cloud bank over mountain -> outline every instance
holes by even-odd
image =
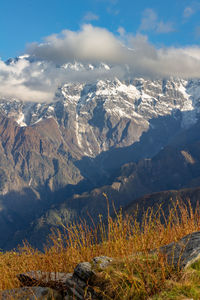
[[[0,97],[11,97],[29,101],[52,101],[57,87],[67,81],[78,82],[88,82],[100,79],[111,79],[115,77],[122,79],[126,77],[137,77],[156,78],[177,77],[187,78],[200,77],[200,47],[197,46],[181,48],[169,47],[158,49],[148,41],[147,36],[139,34],[133,35],[120,31],[120,35],[115,35],[107,30],[87,24],[78,31],[63,30],[60,34],[54,34],[45,38],[43,43],[33,43],[28,45],[26,51],[31,57],[31,61],[24,58],[8,64],[0,60]],[[59,66],[76,61],[87,63],[91,63],[97,65],[102,62],[109,64],[110,69],[101,68],[74,70],[67,69]]]

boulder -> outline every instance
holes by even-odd
[[[166,255],[167,261],[170,265],[172,265],[176,268],[180,269],[189,267],[191,264],[200,259],[200,231],[189,234],[184,237],[177,242],[173,242],[167,245],[160,248],[159,247],[159,252],[165,255]]]
[[[95,273],[92,269],[92,264],[88,262],[82,262],[84,263],[79,263],[75,268],[74,270],[73,277],[77,277],[84,281],[84,282],[88,282],[90,278],[91,279],[95,274]]]

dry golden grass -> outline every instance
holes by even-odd
[[[102,255],[111,256],[118,259],[118,263],[113,266],[106,272],[99,274],[104,280],[104,289],[107,299],[147,299],[147,294],[149,297],[160,291],[166,284],[169,277],[178,279],[180,276],[174,273],[166,264],[163,257],[148,256],[148,250],[157,248],[173,241],[177,241],[187,234],[200,230],[200,210],[198,205],[193,211],[189,201],[185,204],[178,201],[170,207],[167,217],[160,206],[156,211],[150,208],[144,213],[142,222],[137,222],[137,216],[123,216],[121,212],[117,214],[115,218],[110,217],[108,209],[108,225],[104,226],[100,216],[98,225],[89,226],[84,222],[77,224],[63,225],[65,233],[55,230],[50,236],[53,246],[47,247],[43,253],[26,244],[17,250],[4,253],[0,253],[0,290],[17,288],[19,285],[16,275],[23,272],[35,270],[58,272],[72,272],[77,263],[84,261],[90,261],[93,257]],[[140,252],[139,256],[131,256]],[[116,298],[112,297],[114,292]],[[109,288],[106,290],[106,283]],[[137,298],[137,292],[140,298]]]

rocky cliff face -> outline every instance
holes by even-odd
[[[199,81],[169,80],[163,80],[153,81],[141,79],[135,79],[130,82],[122,82],[117,79],[93,82],[89,84],[67,83],[58,89],[54,101],[50,103],[32,103],[6,99],[0,100],[0,106],[2,114],[2,119],[0,132],[3,145],[3,151],[20,171],[13,187],[19,182],[19,189],[23,185],[35,187],[46,184],[53,190],[56,175],[63,164],[62,157],[65,163],[70,161],[74,170],[71,174],[61,176],[56,185],[76,184],[82,178],[74,166],[72,161],[79,161],[86,157],[93,159],[100,155],[104,158],[106,153],[115,149],[120,149],[119,160],[115,161],[115,168],[120,167],[128,158],[122,158],[124,152],[120,150],[134,145],[135,154],[131,156],[131,160],[137,160],[146,157],[150,157],[159,151],[181,129],[190,127],[197,121],[199,113]],[[44,158],[52,156],[52,161],[47,168],[43,166]],[[6,186],[3,193],[10,191],[10,187]],[[39,169],[37,163],[42,159]],[[91,177],[83,171],[85,177]],[[35,177],[33,169],[37,169]],[[149,144],[146,148],[144,144]],[[101,168],[103,162],[101,158]]]

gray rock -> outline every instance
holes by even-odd
[[[97,294],[92,287],[93,283],[93,279],[94,280],[99,268],[102,269],[106,268],[113,260],[112,258],[105,256],[98,256],[100,257],[95,257],[91,262],[91,263],[87,262],[79,263],[74,270],[72,280],[67,280],[68,287],[68,291],[70,289],[71,293],[77,297],[77,299],[101,299],[100,295]]]
[[[79,263],[74,270],[74,272],[73,277],[77,277],[86,282],[90,279],[95,275],[95,273],[92,269],[92,265],[88,262],[82,262],[84,263]]]
[[[72,278],[67,280],[66,283],[66,287],[65,291],[69,294],[73,294],[74,296],[74,292],[76,289],[77,295],[79,295],[81,297],[85,296],[84,295],[84,290],[87,284],[83,281],[82,281],[76,277],[72,277]]]
[[[200,230],[199,232],[195,232],[184,237],[180,240],[177,242],[170,243],[169,245],[164,246],[159,249],[159,252],[165,254],[167,258],[168,263],[173,265],[175,268],[179,268],[179,269],[188,267],[193,263],[199,259],[200,259]]]
[[[107,267],[113,260],[112,258],[105,256],[101,256],[93,258],[92,263],[96,266],[97,266],[101,269],[103,269]]]
[[[100,257],[96,257],[90,262],[92,263],[87,262],[79,263],[74,270],[73,277],[74,278],[78,277],[82,281],[87,282],[91,280],[95,275],[96,274],[96,270],[95,270],[97,267],[101,269],[103,269],[107,267],[113,260],[112,258],[105,256],[98,256]]]
[[[61,294],[59,292],[49,288],[37,286],[38,287],[25,287],[2,291],[0,294],[0,299],[5,300],[15,299],[20,300],[36,300],[34,299],[41,300],[62,300],[63,298]]]
[[[74,274],[68,273],[51,272],[33,271],[17,275],[17,277],[20,281],[22,286],[36,286],[52,288],[58,291],[62,297],[62,299],[66,299],[69,300],[74,299],[78,300],[91,299],[99,299],[99,298],[94,291],[92,287],[88,285],[88,283],[95,273],[92,271],[92,267],[90,263],[85,262],[77,265],[74,271]]]
[[[66,283],[67,280],[72,278],[72,274],[70,273],[51,272],[33,271],[29,271],[31,272],[24,273],[17,275],[17,277],[23,286],[29,286],[38,285],[46,287],[52,287],[56,289],[60,289],[64,287],[65,287]]]

